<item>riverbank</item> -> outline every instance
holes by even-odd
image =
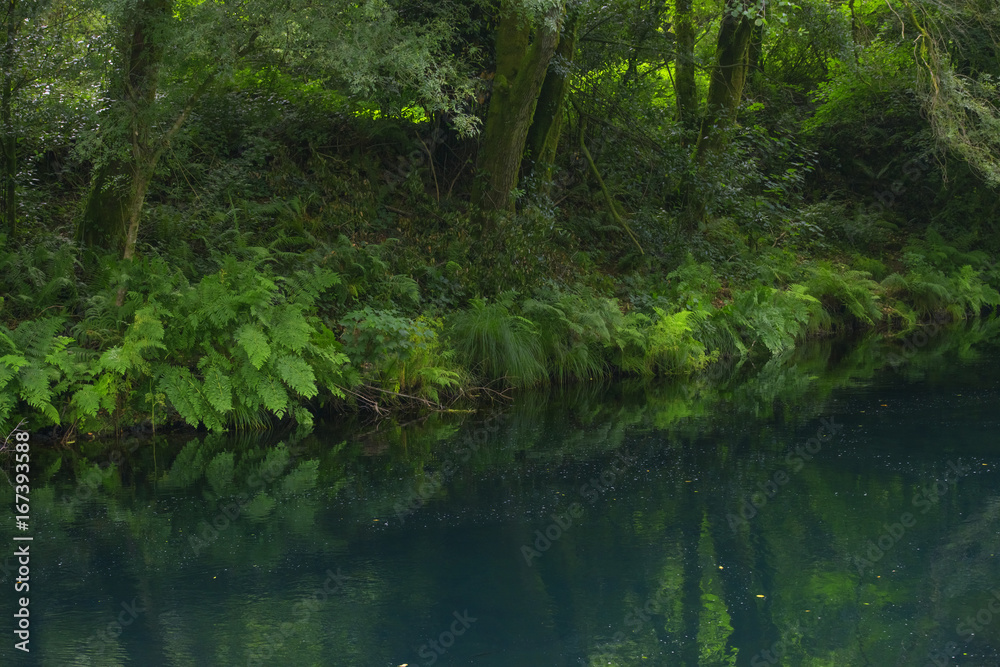
[[[874,334],[893,346],[896,360],[935,338],[944,326],[990,317],[1000,300],[991,282],[997,274],[979,255],[948,248],[949,263],[958,255],[980,266],[933,263],[944,241],[935,238],[935,244],[912,242],[901,259],[876,267],[873,258],[865,262],[883,276],[820,259],[789,260],[772,283],[720,278],[711,263],[688,259],[661,279],[645,276],[644,292],[622,293],[639,279],[596,273],[569,286],[547,281],[532,289],[471,298],[460,307],[440,306],[443,294],[399,273],[381,282],[351,276],[349,265],[375,261],[385,247],[340,246],[282,257],[259,248],[220,258],[218,270],[194,279],[164,259],[145,259],[97,277],[97,290],[80,277],[75,305],[9,328],[1,341],[6,344],[3,413],[8,428],[24,417],[41,438],[65,445],[83,434],[99,438],[123,433],[144,434],[170,429],[245,430],[310,428],[316,419],[357,411],[383,416],[417,411],[466,410],[483,400],[507,401],[511,391],[533,386],[629,378],[645,383],[658,378],[717,378],[748,361],[756,365],[792,353],[812,340],[833,336]],[[115,299],[125,286],[127,296],[119,306]]]

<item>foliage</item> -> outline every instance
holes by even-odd
[[[38,413],[44,420],[31,426],[35,428],[45,425],[59,424],[62,418],[61,411],[68,412],[72,416],[79,414],[94,414],[100,402],[99,395],[84,383],[94,373],[86,362],[88,354],[73,344],[73,338],[61,335],[65,324],[62,318],[50,316],[43,319],[24,321],[13,332],[0,327],[0,345],[4,349],[0,360],[0,427],[8,429],[16,423],[15,411],[20,401]],[[72,405],[65,405],[65,399],[72,396]]]
[[[811,276],[806,285],[809,295],[819,300],[828,311],[834,314],[844,312],[863,324],[872,325],[881,319],[882,315],[878,305],[879,285],[871,280],[869,272],[834,267],[830,262],[820,262],[810,269]]]
[[[449,335],[460,358],[475,373],[489,380],[503,379],[511,384],[521,386],[537,384],[546,380],[547,376],[542,357],[542,347],[537,336],[537,328],[530,320],[512,313],[515,293],[507,292],[500,295],[496,301],[489,303],[482,299],[473,299],[468,310],[456,314],[451,323]]]
[[[704,317],[703,311],[685,311],[669,314],[655,307],[653,318],[641,314],[633,313],[626,316],[625,327],[618,333],[617,340],[621,355],[620,364],[623,370],[644,375],[672,375],[690,373],[704,368],[706,364],[718,359],[717,353],[708,354],[704,345],[693,337],[694,326],[691,321]]]
[[[590,292],[575,293],[561,290],[555,287],[547,287],[537,291],[534,297],[525,301],[522,306],[523,315],[535,324],[540,342],[542,355],[554,376],[562,381],[572,378],[582,380],[605,376],[610,371],[606,359],[606,349],[612,346],[614,338],[623,321],[617,302],[611,299],[601,298]]]
[[[913,0],[906,11],[879,2],[719,3],[689,3],[343,3],[157,3],[53,1],[13,4],[8,36],[0,94],[5,204],[14,200],[19,230],[0,251],[4,370],[0,398],[7,419],[26,413],[67,433],[170,421],[214,429],[260,427],[284,417],[307,425],[321,408],[417,404],[438,407],[484,383],[531,385],[633,374],[644,376],[689,374],[715,359],[778,358],[835,328],[910,330],[931,319],[987,316],[1000,302],[998,199],[990,147],[996,145],[997,22],[979,3]],[[498,78],[497,31],[513,7],[540,25],[566,9],[561,45],[569,44],[571,13],[580,38],[547,68],[566,77],[566,101],[545,111],[561,134],[545,137],[552,178],[523,169],[509,209],[487,217],[470,204],[492,147],[475,133],[506,84]],[[707,94],[726,9],[752,30],[732,116],[705,127],[727,150],[700,152],[696,128],[712,116]],[[135,194],[100,212],[99,221],[127,209],[141,219],[131,261],[70,242],[88,193]],[[162,19],[148,41],[131,44],[144,6]],[[694,72],[692,105],[680,110],[676,87],[683,72]],[[685,54],[678,27],[703,36]]]
[[[743,355],[758,342],[772,354],[778,354],[793,347],[797,339],[808,333],[814,333],[831,321],[823,310],[819,299],[807,293],[807,286],[794,284],[785,290],[762,286],[752,289],[736,291],[732,301],[713,314],[711,323],[719,333],[715,339],[715,348],[730,356],[734,354]]]
[[[442,319],[422,315],[414,319],[404,318],[390,312],[378,311],[366,307],[346,314],[340,323],[343,328],[344,351],[356,366],[362,368],[362,379],[397,394],[415,395],[437,403],[441,400],[441,392],[465,385],[465,371],[454,362],[454,351],[445,348],[441,335],[444,327]]]
[[[955,319],[964,319],[970,315],[977,316],[986,310],[994,310],[1000,303],[1000,293],[988,282],[992,275],[987,270],[987,256],[981,251],[963,252],[948,244],[935,230],[930,230],[924,239],[915,239],[904,249],[903,262],[908,269],[905,273],[895,272],[885,277],[881,284],[887,294],[903,301],[914,314],[909,320],[937,318],[943,315]]]

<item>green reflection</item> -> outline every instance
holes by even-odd
[[[412,423],[330,423],[303,437],[213,435],[187,440],[79,442],[79,449],[33,453],[32,615],[37,665],[381,665],[456,664],[497,665],[920,665],[954,652],[950,665],[998,664],[1000,589],[1000,485],[995,429],[1000,357],[982,325],[930,341],[904,364],[886,366],[891,349],[874,339],[851,346],[828,342],[786,358],[720,369],[684,384],[579,385],[524,395],[505,410],[474,415],[431,415]],[[797,467],[787,458],[830,418],[843,426]],[[552,528],[547,545],[527,564],[520,548]],[[574,503],[583,509],[570,526],[553,528]],[[477,620],[453,635],[450,625],[464,614]],[[0,646],[1,664],[18,664],[8,645]],[[950,462],[969,471],[949,480]],[[13,491],[5,484],[0,496],[9,508]],[[9,592],[13,574],[7,562],[3,586]],[[0,533],[10,545],[9,524]]]

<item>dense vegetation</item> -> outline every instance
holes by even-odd
[[[0,424],[8,429],[24,417],[67,442],[75,433],[180,423],[212,429],[257,428],[286,419],[307,427],[319,413],[360,407],[377,411],[402,404],[451,405],[456,398],[504,392],[508,387],[608,377],[688,374],[722,360],[784,354],[808,337],[872,329],[903,340],[930,335],[945,322],[989,315],[999,304],[1000,113],[994,108],[1000,15],[986,0],[645,1],[499,0],[312,2],[159,0],[13,0],[4,5],[0,126],[3,233],[0,332]]]

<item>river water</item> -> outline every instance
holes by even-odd
[[[982,327],[933,339],[906,356],[879,342],[810,345],[791,357],[726,369],[679,383],[588,385],[525,394],[473,414],[435,414],[406,423],[330,420],[310,434],[245,434],[90,441],[83,435],[66,451],[38,449],[33,453],[30,581],[31,653],[15,650],[13,516],[0,530],[4,557],[0,601],[5,621],[0,664],[185,666],[648,665],[1000,665],[1000,349]],[[13,505],[13,491],[3,484],[3,507]]]

